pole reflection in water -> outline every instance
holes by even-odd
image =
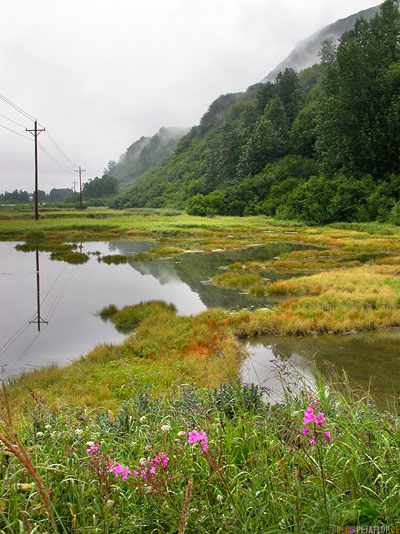
[[[48,321],[43,320],[41,316],[40,301],[40,271],[39,254],[39,250],[40,249],[36,248],[36,278],[37,300],[37,312],[35,317],[33,320],[29,321],[30,324],[37,323],[37,328],[39,333],[41,329],[41,324],[48,324]]]

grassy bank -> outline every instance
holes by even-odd
[[[33,404],[36,393],[54,407],[60,403],[84,406],[115,408],[141,388],[152,384],[155,395],[171,391],[188,380],[204,387],[212,387],[237,376],[243,349],[224,319],[226,314],[221,310],[210,310],[194,316],[177,316],[173,306],[150,302],[126,307],[118,311],[114,308],[103,310],[104,316],[109,315],[122,330],[136,327],[134,335],[130,335],[120,344],[105,344],[97,346],[85,356],[62,368],[55,365],[43,368],[21,375],[13,381],[10,396],[12,402],[22,410]]]
[[[400,251],[399,228],[372,224],[314,228],[270,220],[262,217],[207,219],[148,211],[126,213],[95,210],[91,212],[45,212],[32,233],[32,222],[23,214],[15,221],[0,213],[0,238],[26,241],[26,250],[39,246],[66,262],[68,255],[78,254],[68,242],[115,239],[157,238],[163,245],[145,254],[145,261],[197,249],[208,251],[285,241],[323,248],[291,253],[267,262],[237,263],[213,281],[234,288],[286,299],[271,309],[231,312],[215,309],[192,316],[177,316],[174,307],[158,301],[118,309],[111,305],[97,312],[121,329],[136,329],[120,345],[102,344],[63,369],[53,365],[21,376],[13,381],[8,391],[20,444],[1,448],[0,533],[86,533],[231,533],[326,532],[329,525],[394,525],[400,522],[400,421],[394,406],[390,414],[377,410],[370,399],[354,397],[344,381],[332,386],[329,394],[322,383],[316,393],[304,390],[296,396],[287,395],[278,406],[263,405],[260,391],[230,382],[237,376],[244,349],[239,339],[264,333],[303,335],[315,332],[348,332],[400,325]],[[326,421],[303,434],[303,414],[311,402],[316,412],[324,412]],[[270,268],[302,275],[271,283],[264,275]],[[10,431],[5,410],[0,436]],[[31,461],[22,452],[23,464],[16,458],[21,450],[30,455]],[[51,520],[46,512],[46,494]]]
[[[30,420],[18,434],[50,499],[49,508],[58,533],[231,533],[328,532],[328,526],[371,525],[386,526],[399,524],[400,458],[400,421],[397,415],[378,412],[369,400],[353,397],[345,383],[337,384],[340,394],[333,389],[327,397],[322,383],[311,399],[306,389],[294,397],[288,394],[281,404],[271,406],[262,404],[260,390],[232,384],[207,390],[192,386],[178,387],[160,397],[151,395],[147,388],[127,397],[120,409],[113,412],[59,406],[54,410],[38,395],[31,411]],[[6,534],[54,532],[33,479],[13,454],[3,450],[1,465],[0,529]],[[310,432],[304,434],[303,414],[310,403],[323,424],[305,423]]]

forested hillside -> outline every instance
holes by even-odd
[[[320,52],[321,62],[299,73],[287,68],[277,76],[275,82],[260,83],[249,87],[245,93],[222,95],[211,106],[198,125],[180,140],[176,149],[161,166],[141,177],[128,192],[114,201],[113,207],[170,207],[186,208],[189,213],[198,215],[229,214],[236,215],[261,214],[300,219],[309,223],[325,223],[335,221],[358,221],[379,219],[400,222],[400,27],[399,0],[388,0],[383,3],[379,14],[369,21],[358,20],[353,29],[344,34],[336,51],[331,41],[325,41]]]
[[[343,33],[353,28],[356,20],[362,18],[368,21],[379,12],[379,5],[352,15],[343,19],[340,19],[307,38],[299,42],[292,52],[271,71],[262,81],[264,82],[271,81],[275,81],[277,75],[286,68],[292,68],[297,71],[302,70],[318,62],[318,54],[321,44],[324,40],[331,39],[336,43]]]
[[[158,165],[176,148],[178,142],[188,131],[188,129],[180,128],[167,128],[163,127],[153,137],[142,137],[137,141],[133,143],[121,157],[117,163],[110,162],[106,171],[107,174],[115,178],[122,189],[125,189],[135,183],[139,177]]]

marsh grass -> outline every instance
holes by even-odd
[[[229,272],[225,272],[220,274],[215,275],[211,280],[212,283],[225,287],[238,288],[248,288],[257,284],[261,284],[263,280],[261,276],[259,275],[247,273]]]
[[[111,318],[118,310],[118,308],[113,304],[108,305],[110,306],[105,307],[101,310],[98,313],[98,314],[103,320],[107,320]]]
[[[50,256],[51,260],[59,261],[63,261],[70,264],[84,264],[89,260],[89,256],[87,254],[79,252],[70,251],[66,251],[52,252]]]
[[[116,327],[126,330],[129,330],[134,328],[145,319],[153,315],[155,315],[161,312],[169,312],[176,313],[176,308],[174,304],[170,303],[168,304],[162,301],[154,301],[141,302],[135,305],[130,306],[126,306],[119,310],[116,310],[110,317]]]
[[[399,496],[400,480],[400,422],[397,412],[379,411],[368,396],[361,397],[353,393],[344,378],[330,384],[329,394],[322,379],[314,392],[304,389],[293,395],[289,386],[279,405],[262,404],[260,390],[233,382],[211,390],[188,385],[174,388],[162,396],[152,395],[149,387],[134,392],[114,411],[59,405],[56,410],[42,402],[34,406],[26,416],[21,438],[31,450],[32,461],[44,479],[51,495],[58,532],[159,533],[175,533],[181,531],[205,534],[240,533],[257,534],[285,532],[326,532],[327,525],[353,526],[368,525],[385,526],[396,525],[400,520]],[[0,523],[5,534],[15,534],[23,510],[25,531],[48,532],[48,521],[35,489],[26,485],[29,479],[13,457],[5,457],[0,465],[1,491]],[[153,478],[147,486],[140,485],[132,474],[125,483],[109,472],[106,484],[100,485],[90,465],[87,442],[98,442],[102,454],[134,470],[139,468],[139,460],[163,452],[169,459],[166,478]],[[309,394],[318,402],[318,411],[324,412],[331,439],[317,451],[301,434],[303,413],[309,402]],[[202,428],[208,437],[209,449],[205,455],[199,446],[187,443],[187,431]],[[325,474],[326,510],[318,481],[320,462]]]
[[[114,264],[115,265],[124,264],[131,260],[132,258],[126,255],[114,254],[116,255],[105,255],[98,258],[98,261],[110,265]]]
[[[180,248],[172,246],[164,246],[166,247],[154,248],[151,249],[146,252],[136,254],[132,259],[135,261],[151,261],[172,256],[183,253],[185,251]]]
[[[227,314],[221,310],[210,310],[194,316],[177,316],[173,305],[156,301],[126,307],[116,311],[109,309],[105,311],[117,325],[123,328],[135,328],[135,333],[118,345],[110,344],[99,345],[83,357],[62,368],[53,365],[24,374],[13,380],[10,395],[13,403],[26,402],[31,405],[33,398],[27,397],[27,391],[35,391],[54,406],[59,402],[61,390],[64,401],[73,404],[114,407],[141,387],[153,384],[155,393],[160,394],[185,381],[193,381],[202,386],[215,386],[237,376],[244,349],[234,335],[232,330],[223,320]]]

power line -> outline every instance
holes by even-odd
[[[68,174],[71,174],[74,170],[70,168],[55,158],[41,143],[38,143],[39,146],[49,159],[50,159],[62,170]]]
[[[54,139],[52,135],[46,129],[46,134],[49,139],[55,147],[60,153],[72,166],[77,167],[77,165],[61,148]]]
[[[4,95],[0,94],[0,98],[16,110],[22,114],[27,118],[34,121],[36,120],[33,116],[26,112],[21,108],[15,104],[10,100],[6,97]]]
[[[33,133],[35,144],[37,143],[41,149],[51,161],[67,174],[74,172],[74,169],[69,167],[60,161],[54,156],[41,144],[37,142],[37,136],[40,131],[44,131],[50,141],[56,149],[68,163],[74,167],[78,166],[63,150],[48,131],[31,115],[18,106],[4,95],[0,94],[0,98],[14,109],[43,128],[43,130],[37,130],[37,125],[35,130],[30,130],[23,125],[2,114],[0,116]],[[30,138],[4,125],[0,124],[1,127],[15,134],[30,140]],[[35,167],[37,168],[37,163],[35,163]]]
[[[19,126],[25,129],[26,129],[26,126],[19,123],[0,113],[0,116]]]
[[[8,128],[8,127],[1,124],[0,123],[0,127],[1,127],[9,131],[26,139],[33,140],[33,139],[20,133],[15,131],[15,130]]]

